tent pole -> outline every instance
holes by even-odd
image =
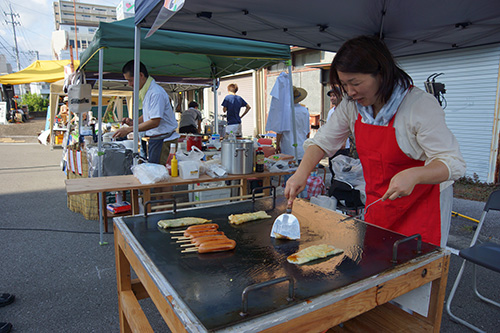
[[[140,62],[140,40],[141,36],[140,29],[136,24],[135,28],[134,47],[134,76],[133,99],[133,137],[134,143],[133,147],[134,151],[134,165],[138,165],[138,153],[139,149],[138,144],[139,132],[138,127],[139,109],[139,94]]]
[[[292,70],[291,63],[289,63],[287,67],[288,67],[289,80],[290,84],[290,95],[291,97],[290,102],[291,106],[292,122],[292,128],[294,152],[294,156],[296,161],[298,162],[298,154],[297,143],[296,124],[296,120],[294,104],[293,84],[292,75]]]
[[[218,110],[217,105],[218,107],[217,96],[217,80],[215,77],[213,80],[212,89],[214,93],[214,133],[219,134],[218,125],[219,121],[218,120]]]
[[[101,154],[102,144],[102,95],[103,73],[103,51],[102,47],[99,51],[99,73],[98,82],[99,86],[98,95],[98,152],[98,177],[102,177],[102,162],[103,158]],[[105,245],[108,243],[103,241],[104,224],[103,221],[103,214],[106,213],[103,209],[104,197],[104,193],[100,191],[98,199],[99,222],[100,228],[100,238],[99,245]],[[81,114],[79,121],[79,129],[81,129],[81,124],[83,120],[83,114]],[[79,132],[79,136],[82,134]]]

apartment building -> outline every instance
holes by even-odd
[[[115,7],[85,3],[77,1],[66,1],[61,0],[53,2],[55,26],[55,32],[52,37],[53,53],[55,59],[69,59],[70,55],[69,51],[70,45],[73,50],[73,55],[74,59],[79,59],[79,54],[88,47],[100,22],[112,22],[117,20],[117,12]]]

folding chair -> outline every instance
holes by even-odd
[[[473,289],[476,295],[482,300],[495,306],[500,307],[500,303],[494,301],[480,294],[477,289],[476,278],[476,265],[478,265],[494,271],[500,273],[500,244],[491,243],[491,242],[479,244],[476,243],[485,219],[487,213],[491,210],[495,210],[500,211],[500,189],[491,193],[486,203],[477,228],[469,248],[460,250],[459,254],[464,260],[451,291],[446,304],[446,309],[452,320],[462,324],[477,332],[485,332],[468,322],[451,313],[451,303],[459,284],[465,268],[466,263],[469,262],[473,265]]]

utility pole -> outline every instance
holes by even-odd
[[[78,60],[78,43],[77,30],[77,26],[76,9],[76,5],[75,0],[73,0],[74,15],[74,19],[75,35],[75,40],[76,56],[76,60]]]
[[[19,71],[21,70],[20,65],[19,54],[17,40],[15,26],[21,24],[13,19],[16,17],[20,17],[18,13],[13,13],[11,4],[9,4],[10,10],[12,12],[8,13],[4,12],[5,16],[9,15],[11,16],[11,20],[10,22],[6,20],[7,25],[8,24],[12,24],[14,38],[15,46],[16,58],[18,72]]]

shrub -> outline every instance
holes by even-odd
[[[48,105],[49,105],[49,100],[44,98],[39,94],[35,94],[27,93],[22,96],[22,103],[23,105],[27,105],[30,112],[37,112],[44,111],[46,110]]]

